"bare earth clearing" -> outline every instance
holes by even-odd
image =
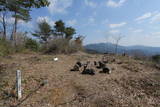
[[[84,53],[78,53],[70,55],[41,55],[31,53],[33,54],[18,54],[6,57],[0,59],[0,107],[56,107],[160,107],[160,72],[159,70],[144,62],[135,60],[126,56],[117,56],[116,61],[110,62],[114,56],[108,56],[109,63],[106,65],[112,69],[112,74],[100,74],[98,69],[96,69],[96,75],[92,76],[88,75],[83,75],[79,72],[70,72],[70,69],[74,67],[75,62],[79,60],[84,61],[92,61],[96,60],[98,61],[102,59],[103,55],[92,55]],[[23,98],[18,101],[15,96],[15,90],[14,88],[16,76],[16,70],[18,69],[22,70],[22,84]],[[54,57],[58,57],[60,59],[56,62],[52,61]],[[43,86],[42,83],[47,80],[47,84]]]

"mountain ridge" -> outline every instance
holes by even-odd
[[[160,54],[160,47],[147,46],[141,45],[126,46],[118,45],[118,50],[116,51],[120,54],[123,53],[127,53],[131,55],[135,54],[135,53],[139,54],[137,53],[149,56],[153,55]],[[86,50],[90,50],[99,52],[100,53],[104,53],[108,52],[111,53],[115,53],[115,46],[117,45],[110,43],[91,43],[93,44],[88,44],[84,46]]]

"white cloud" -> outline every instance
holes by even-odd
[[[128,0],[119,0],[119,2],[117,2],[113,0],[108,0],[106,5],[109,7],[115,7],[113,8],[120,7]]]
[[[146,13],[139,17],[134,20],[136,21],[141,21],[149,18],[152,17],[153,14],[151,12],[147,12],[149,13]]]
[[[67,23],[69,26],[73,26],[77,24],[77,20],[75,19],[71,20],[68,20]]]
[[[160,22],[160,13],[158,11],[158,13],[154,15],[151,19],[150,23],[159,22]]]
[[[45,16],[43,17],[41,16],[37,18],[37,22],[40,22],[44,20],[50,24],[52,26],[56,25],[54,24],[56,23],[47,16]]]
[[[135,21],[141,22],[147,19],[149,19],[150,23],[159,22],[160,22],[160,12],[156,11],[152,12],[150,12],[146,13],[139,17],[135,19]]]
[[[132,31],[135,33],[140,33],[144,31],[141,29],[136,29]]]
[[[95,21],[96,20],[92,17],[89,18],[89,23],[92,23],[92,25]]]
[[[104,20],[100,23],[105,24],[106,24],[110,21],[107,19]]]
[[[152,33],[152,36],[159,36],[160,38],[160,32],[156,32]]]
[[[86,0],[84,1],[85,5],[89,6],[93,8],[97,7],[97,4],[91,0]]]
[[[109,33],[112,34],[116,34],[121,32],[118,30],[110,30]]]
[[[65,13],[68,11],[66,9],[72,6],[73,0],[49,0],[50,4],[48,8],[48,9],[51,14],[56,13]]]
[[[121,22],[123,23],[115,24],[109,24],[109,27],[112,28],[116,28],[125,26],[127,23],[125,22]]]
[[[153,11],[155,12],[150,12],[146,13],[139,17],[134,20],[140,22],[141,22],[147,19],[149,19],[150,22],[149,23],[159,22],[160,20],[160,12],[158,11]]]

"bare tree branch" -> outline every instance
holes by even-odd
[[[116,35],[112,37],[115,41],[115,54],[117,54],[118,50],[118,46],[121,39],[125,37],[125,36],[121,34],[117,34],[119,35]]]

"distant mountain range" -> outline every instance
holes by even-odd
[[[137,54],[150,56],[153,55],[160,54],[160,47],[155,47],[143,46],[139,45],[131,46],[122,46],[118,45],[118,50],[117,50],[119,54],[121,54],[125,52],[126,53],[130,55],[134,55]],[[85,46],[85,49],[89,51],[101,53],[106,53],[106,52],[110,53],[114,53],[115,51],[115,44],[109,43],[98,43],[96,44],[89,44]]]

